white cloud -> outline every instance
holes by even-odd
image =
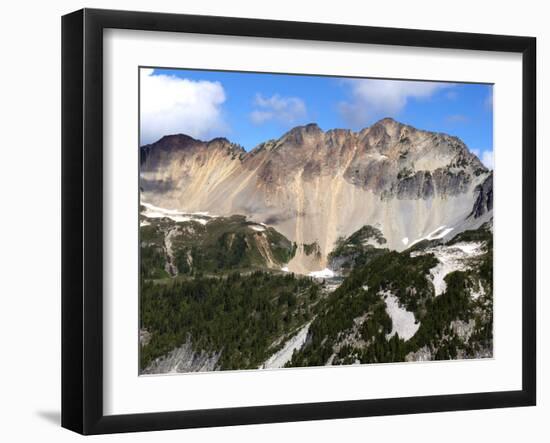
[[[493,150],[485,149],[473,148],[469,151],[476,155],[481,162],[489,169],[493,169],[494,167],[494,155]]]
[[[493,109],[493,92],[492,87],[484,100],[483,104],[484,108],[488,111],[492,111]]]
[[[483,151],[481,159],[482,163],[489,169],[494,169],[494,154],[493,150],[485,150],[487,151]]]
[[[306,106],[302,99],[295,97],[283,97],[278,94],[269,97],[265,97],[260,94],[257,94],[254,101],[255,109],[250,113],[250,117],[253,123],[259,125],[271,120],[275,120],[285,124],[293,124],[306,117],[307,113]]]
[[[359,126],[371,123],[373,119],[385,117],[396,117],[405,107],[410,99],[427,99],[440,90],[453,87],[451,84],[432,82],[402,81],[390,80],[363,79],[348,79],[343,82],[351,88],[351,100],[339,103],[339,109],[346,121],[353,126]]]
[[[153,69],[142,69],[140,83],[140,104],[141,144],[151,143],[166,135],[182,133],[198,138],[207,138],[222,135],[219,133],[227,131],[227,126],[222,115],[222,106],[226,98],[224,88],[219,82],[201,81],[196,81],[169,75],[153,75]]]

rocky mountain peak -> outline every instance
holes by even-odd
[[[140,159],[142,166],[145,161],[150,160],[174,156],[180,156],[187,157],[199,154],[206,155],[213,154],[217,152],[224,153],[234,159],[241,156],[246,153],[245,149],[240,145],[230,142],[227,138],[221,137],[214,138],[208,141],[199,140],[185,134],[175,134],[164,136],[156,142],[140,147]]]
[[[492,211],[492,181],[487,179],[490,173],[460,139],[445,134],[425,131],[385,118],[358,132],[345,129],[322,130],[316,123],[293,128],[278,139],[267,141],[248,152],[224,138],[216,138],[206,142],[182,135],[167,136],[152,144],[142,147],[141,186],[145,200],[157,206],[191,212],[206,211],[221,215],[245,215],[255,221],[276,227],[285,236],[298,244],[318,243],[321,260],[331,251],[337,238],[348,235],[365,225],[380,226],[390,248],[403,249],[405,239],[418,238],[444,225],[450,225],[468,216],[476,202],[475,217]],[[320,266],[311,256],[302,256],[299,249],[296,259],[304,269]]]
[[[402,123],[401,123],[390,117],[385,117],[374,123],[370,128],[377,127],[381,127],[385,129],[387,133],[391,133],[391,134],[395,133],[408,126]]]
[[[159,139],[158,141],[151,144],[152,145],[159,149],[185,149],[193,146],[199,144],[203,143],[202,141],[194,138],[186,134],[180,134],[176,134],[166,135]]]
[[[227,138],[223,137],[218,137],[206,142],[206,147],[210,150],[215,149],[219,149],[224,150],[234,155],[239,155],[247,153],[246,152],[243,146],[230,142]]]
[[[315,123],[311,123],[306,125],[294,127],[282,136],[279,140],[282,143],[297,145],[302,145],[306,140],[314,137],[318,137],[323,134],[322,129]]]

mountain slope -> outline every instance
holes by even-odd
[[[412,251],[386,252],[366,264],[356,267],[330,297],[319,314],[310,325],[305,343],[285,366],[315,366],[347,364],[491,357],[492,353],[493,328],[492,223],[487,223],[478,229],[463,232],[447,242],[436,240],[437,245],[425,245]]]
[[[232,273],[215,277],[196,277],[192,279],[173,279],[163,282],[144,280],[141,285],[140,312],[140,329],[148,334],[148,343],[142,343],[140,353],[140,366],[142,373],[182,372],[222,369],[246,369],[257,368],[284,347],[284,342],[310,321],[317,311],[322,296],[319,284],[308,278],[290,274],[256,271],[248,274]]]
[[[170,211],[147,204],[142,206],[140,229],[142,277],[147,278],[164,278],[178,276],[191,276],[199,274],[215,274],[239,271],[266,270],[281,270],[295,254],[296,246],[273,228],[248,221],[241,215],[226,217],[214,217],[204,214],[188,214],[172,210]]]
[[[487,181],[492,175],[459,139],[444,134],[421,131],[388,118],[358,132],[337,129],[324,132],[315,124],[294,128],[278,139],[267,141],[249,152],[223,138],[203,142],[184,135],[167,136],[153,144],[142,147],[140,181],[142,200],[161,207],[190,212],[204,211],[223,216],[240,214],[255,222],[271,226],[299,247],[287,267],[292,271],[304,274],[325,268],[339,237],[347,237],[367,224],[379,229],[387,242],[386,248],[402,251],[415,240],[426,236],[443,226],[451,227],[462,223],[470,214],[473,218],[490,211],[488,201],[492,199],[492,184]],[[319,254],[308,254],[304,245],[317,244]],[[475,207],[486,208],[480,213]]]

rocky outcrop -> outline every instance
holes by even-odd
[[[194,351],[190,339],[187,342],[163,356],[156,359],[142,371],[142,374],[155,374],[174,373],[193,372],[212,371],[216,370],[219,359],[222,352],[212,353],[202,351],[198,352]]]
[[[326,267],[328,253],[333,250],[337,239],[348,236],[367,224],[381,229],[390,249],[405,249],[404,237],[413,241],[442,226],[451,226],[465,219],[471,211],[480,189],[491,174],[457,137],[419,130],[391,119],[385,119],[358,132],[341,129],[324,131],[315,124],[296,127],[278,139],[265,142],[249,152],[221,137],[205,143],[184,135],[167,136],[155,143],[141,148],[140,186],[142,199],[160,207],[192,212],[205,211],[218,215],[241,214],[256,222],[272,226],[297,245],[318,243],[321,259],[314,261],[300,248],[289,265],[290,271],[306,273]],[[488,195],[483,193],[481,205],[487,208]]]
[[[350,237],[338,239],[333,250],[328,254],[328,267],[340,275],[346,275],[355,267],[359,265],[364,265],[382,254],[386,253],[388,250],[384,248],[386,241],[379,229],[367,225],[355,232]]]
[[[405,360],[407,362],[416,362],[429,361],[433,359],[433,356],[429,346],[425,346],[414,352],[410,352],[410,353],[406,355]]]
[[[474,218],[478,218],[487,213],[493,210],[493,177],[492,172],[485,180],[485,181],[476,187],[475,191],[477,195],[470,216],[473,216]]]

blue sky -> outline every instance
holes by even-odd
[[[151,143],[168,134],[183,133],[205,140],[221,136],[241,145],[248,151],[265,140],[279,137],[294,126],[315,122],[324,130],[336,128],[362,129],[387,116],[421,129],[448,133],[459,137],[492,169],[493,133],[492,85],[470,84],[310,76],[171,69],[141,69],[140,75],[141,93],[141,144]]]

